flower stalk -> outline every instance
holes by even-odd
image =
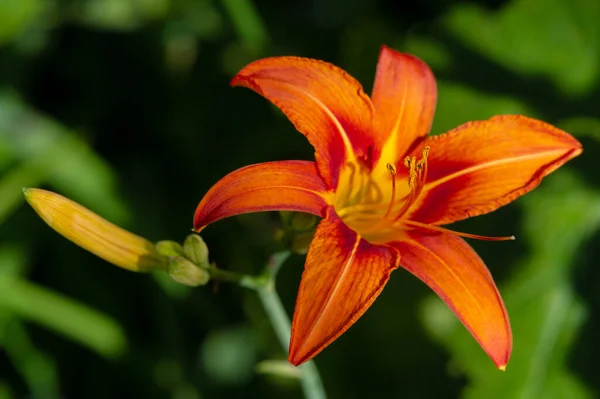
[[[214,264],[210,264],[210,273],[211,279],[231,283],[256,291],[259,299],[282,347],[286,352],[289,347],[291,326],[291,322],[276,290],[275,284],[277,272],[292,253],[289,251],[283,251],[272,254],[263,274],[256,276],[251,276],[217,268]],[[306,399],[325,399],[326,395],[319,373],[314,361],[309,361],[299,367],[300,371],[300,383]]]

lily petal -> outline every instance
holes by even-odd
[[[315,149],[315,154],[319,172],[330,188],[336,188],[339,168],[354,156],[367,157],[369,149],[372,145],[371,131],[372,103],[358,82],[343,70],[329,63],[312,59],[296,57],[272,57],[253,62],[241,70],[231,81],[231,85],[248,87],[265,97],[282,110],[299,131],[306,136]]]
[[[437,87],[435,79],[431,70],[424,62],[413,56],[395,51],[385,46],[381,47],[372,96],[372,100],[375,108],[375,134],[376,148],[382,151],[381,158],[382,162],[395,162],[406,154],[410,147],[419,139],[426,136],[430,130],[437,102]]]
[[[398,257],[395,250],[370,244],[345,226],[330,206],[326,218],[319,224],[307,255],[307,259],[299,290],[292,324],[289,360],[293,365],[298,365],[312,358],[350,327],[370,306],[380,293],[390,277],[390,273],[397,268]]]
[[[428,285],[450,308],[500,369],[504,369],[509,360],[512,348],[512,335],[508,316],[501,297],[487,268],[472,248],[462,238],[449,234],[439,234],[427,235],[408,232],[408,239],[392,244],[401,254],[401,265]]]
[[[323,216],[323,211],[327,205],[330,196],[324,183],[318,174],[315,163],[307,161],[276,161],[246,166],[230,173],[217,182],[206,194],[199,203],[194,216],[194,229],[199,232],[207,225],[218,220],[231,216],[253,212],[276,210],[285,210],[305,212],[319,216]]]
[[[445,134],[428,138],[422,145],[430,146],[427,181],[410,219],[424,223],[443,224],[490,212],[510,202],[536,187],[545,176],[582,152],[581,144],[569,134],[541,121],[517,115],[496,116],[488,120],[467,123]]]

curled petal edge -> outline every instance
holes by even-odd
[[[306,136],[315,149],[315,156],[319,172],[328,185],[333,188],[337,185],[339,168],[348,161],[357,157],[366,158],[373,145],[373,139],[370,134],[373,108],[370,98],[365,94],[360,83],[340,68],[327,62],[307,58],[286,56],[261,59],[246,66],[231,80],[231,85],[250,88],[270,101],[282,111],[302,134]]]
[[[543,178],[582,152],[582,145],[569,134],[553,126],[538,120],[518,115],[502,115],[483,121],[469,122],[443,135],[430,137],[423,141],[423,146],[430,146],[428,161],[430,165],[426,184],[410,218],[422,223],[442,225],[491,212],[507,204],[538,186]]]
[[[278,161],[250,165],[231,172],[216,183],[204,196],[197,207],[194,217],[194,230],[199,232],[207,225],[221,219],[232,216],[254,212],[288,210],[308,213],[322,217],[324,209],[333,196],[329,191],[318,173],[314,162],[304,161]]]

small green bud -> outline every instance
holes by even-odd
[[[275,241],[281,241],[285,239],[287,237],[286,232],[283,228],[277,227],[275,227],[273,231],[273,237]]]
[[[207,246],[203,239],[198,234],[192,234],[187,236],[184,242],[183,249],[185,257],[199,267],[207,269],[209,268],[209,258],[208,260],[209,251]]]
[[[178,243],[174,241],[166,240],[156,242],[155,246],[158,252],[162,255],[171,257],[174,256],[184,256],[184,251],[182,246]]]
[[[301,233],[293,237],[291,245],[291,250],[295,253],[302,255],[306,254],[311,243],[314,235],[314,231],[309,231],[307,232]]]
[[[198,267],[189,260],[180,256],[173,256],[169,261],[167,272],[172,279],[177,282],[191,287],[195,287],[207,284],[210,279],[210,275],[208,270]]]
[[[292,217],[295,212],[291,211],[279,211],[280,219],[281,217],[282,224],[286,226],[290,224],[290,221]]]
[[[304,231],[308,230],[312,228],[316,225],[317,219],[315,215],[304,213],[299,212],[295,212],[292,217],[290,223],[292,230],[297,231]]]

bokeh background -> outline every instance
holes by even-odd
[[[229,397],[300,398],[302,393],[295,378],[270,372],[264,361],[286,359],[254,293],[225,283],[188,290],[162,275],[139,275],[113,267],[56,235],[23,202],[20,187],[43,187],[62,193],[119,224],[154,241],[166,239],[182,240],[189,233],[194,209],[204,192],[223,175],[246,164],[279,159],[312,159],[312,149],[278,110],[250,90],[230,89],[227,82],[245,63],[269,55],[298,55],[328,60],[348,70],[370,91],[380,44],[415,54],[430,63],[439,83],[439,105],[432,132],[437,134],[465,122],[505,113],[520,113],[546,120],[574,134],[584,145],[585,153],[546,179],[538,189],[497,212],[460,223],[455,229],[486,235],[517,235],[516,242],[472,242],[497,279],[513,323],[515,349],[507,371],[500,373],[458,321],[424,285],[404,271],[397,271],[381,296],[360,321],[315,359],[330,398],[386,397],[425,398],[591,398],[599,394],[600,283],[599,252],[600,200],[600,3],[596,0],[423,1],[363,0],[0,0],[0,398],[84,398],[131,397],[188,399]],[[229,270],[257,273],[278,245],[273,235],[280,223],[277,214],[254,214],[217,222],[203,232],[214,262]],[[304,259],[296,254],[285,264],[278,278],[278,289],[288,312],[292,311]]]

